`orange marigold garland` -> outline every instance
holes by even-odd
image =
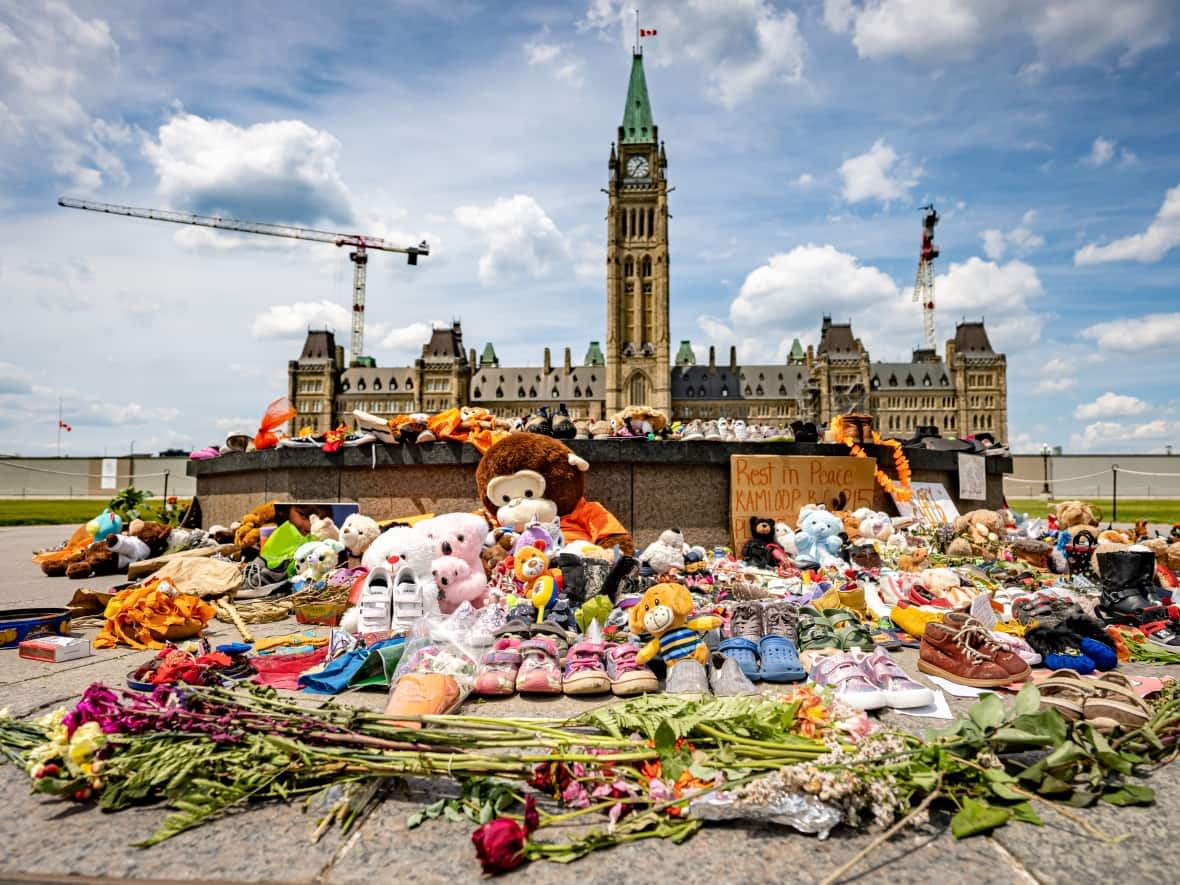
[[[894,465],[897,473],[896,483],[879,466],[875,470],[876,480],[886,493],[893,495],[898,501],[909,501],[913,493],[909,487],[912,474],[908,460],[903,453],[901,443],[892,439],[882,439],[877,432],[872,431],[873,444],[884,445],[892,449]],[[867,458],[867,454],[854,438],[840,416],[832,420],[832,430],[837,440],[847,446],[854,457]]]

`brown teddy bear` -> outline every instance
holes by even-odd
[[[84,579],[96,576],[116,574],[118,570],[118,555],[103,539],[77,551],[67,559],[52,563],[48,562],[42,564],[43,572],[48,576],[54,577],[63,575],[73,579]]]
[[[559,440],[537,434],[513,433],[493,444],[482,457],[476,469],[476,480],[478,495],[489,516],[501,525],[520,531],[534,519],[544,527],[560,520],[560,529],[566,543],[584,541],[608,549],[616,545],[628,556],[634,553],[633,538],[619,520],[598,502],[588,502],[584,497],[584,474],[590,465]]]
[[[954,522],[952,528],[956,534],[966,539],[971,545],[974,552],[978,554],[996,546],[1006,533],[1004,516],[998,512],[984,509],[977,509],[960,516]]]
[[[722,625],[722,619],[709,615],[689,619],[695,605],[690,592],[681,584],[661,583],[647,589],[639,602],[630,609],[628,618],[631,633],[636,636],[646,633],[653,637],[637,654],[635,660],[642,665],[657,656],[670,667],[683,660],[692,659],[704,664],[708,661],[709,650],[703,639],[703,633]]]
[[[1101,511],[1096,514],[1088,503],[1081,501],[1074,500],[1057,503],[1056,516],[1059,528],[1073,532],[1077,528],[1086,528],[1090,530],[1097,536],[1099,530],[1097,526],[1102,519]]]
[[[171,528],[165,524],[153,521],[146,521],[138,518],[132,520],[129,524],[127,532],[130,536],[135,537],[147,544],[152,557],[158,556],[167,550]]]
[[[267,503],[260,505],[245,515],[235,529],[234,543],[240,547],[260,547],[260,528],[265,525],[273,523],[275,519],[275,500]]]

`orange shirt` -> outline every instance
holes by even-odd
[[[628,533],[618,519],[598,502],[589,502],[582,498],[572,512],[561,517],[560,525],[566,543],[580,540],[596,544],[604,537]]]

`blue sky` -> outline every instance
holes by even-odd
[[[623,109],[634,23],[630,6],[613,0],[355,4],[206,2],[194,10],[175,3],[0,0],[0,291],[10,315],[0,327],[0,452],[53,453],[59,397],[71,425],[64,450],[77,455],[208,444],[231,430],[253,430],[266,403],[285,392],[286,360],[296,356],[308,325],[333,327],[346,344],[351,271],[344,250],[71,211],[55,206],[64,195],[376,234],[407,244],[428,238],[434,252],[415,269],[391,254],[370,260],[366,349],[384,365],[413,359],[433,322],[461,318],[469,348],[493,341],[503,362],[539,365],[543,346],[573,348],[575,361],[604,330],[605,164]],[[648,87],[670,164],[673,339],[759,361],[781,359],[794,335],[814,345],[823,311],[851,321],[875,359],[903,359],[921,340],[921,314],[911,302],[921,205],[934,200],[940,210],[939,341],[963,318],[985,318],[995,346],[1008,354],[1011,441],[1018,450],[1155,451],[1180,443],[1180,154],[1180,72],[1175,35],[1180,16],[1170,0],[858,0],[687,0],[643,4]]]

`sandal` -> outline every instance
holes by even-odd
[[[811,650],[829,648],[838,648],[835,632],[829,620],[814,610],[804,609],[801,613],[798,629],[798,647],[803,650]]]
[[[538,636],[521,643],[520,648],[522,659],[516,680],[516,691],[523,693],[550,694],[560,694],[562,689],[557,647],[553,639],[547,636]]]
[[[1151,710],[1137,694],[1130,680],[1121,674],[1108,673],[1094,682],[1091,696],[1086,699],[1083,710],[1085,719],[1100,731],[1107,732],[1117,727],[1138,728],[1147,724],[1152,718]]]
[[[1055,671],[1046,679],[1037,685],[1041,699],[1040,709],[1056,709],[1067,721],[1076,721],[1082,718],[1085,704],[1092,694],[1092,683],[1082,679],[1074,669],[1063,668]]]
[[[496,641],[493,650],[484,655],[478,672],[473,690],[477,694],[487,696],[508,696],[515,693],[517,677],[522,658],[519,648],[521,641],[512,637],[504,637]]]
[[[871,634],[860,621],[847,611],[836,609],[830,609],[823,612],[834,632],[834,637],[838,647],[845,652],[855,648],[868,652],[873,651],[875,644]]]

